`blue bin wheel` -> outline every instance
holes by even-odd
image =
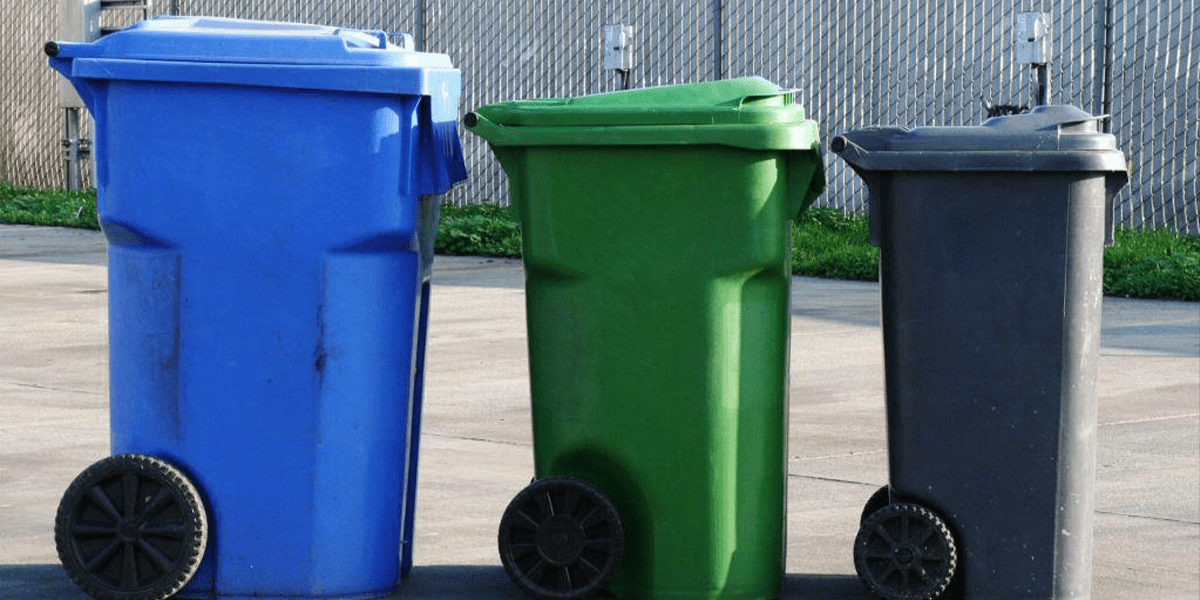
[[[72,581],[91,597],[100,600],[162,600],[180,591],[193,577],[202,559],[207,539],[207,521],[198,490],[181,471],[162,460],[144,455],[124,454],[109,457],[90,466],[75,479],[64,494],[57,512],[55,538],[59,558]]]
[[[867,501],[862,511],[860,518],[860,526],[871,515],[889,504],[891,495],[889,486],[883,486],[874,492]]]
[[[520,492],[510,503],[501,520],[498,537],[501,560],[509,576],[518,587],[535,598],[546,600],[578,600],[594,596],[608,584],[620,561],[624,547],[624,527],[615,506],[599,489],[579,479],[561,476],[539,479]]]
[[[884,600],[932,600],[939,597],[952,582],[957,566],[957,550],[955,541],[945,522],[930,510],[916,504],[900,502],[886,505],[871,514],[862,524],[854,545],[854,562],[859,577],[871,591]]]

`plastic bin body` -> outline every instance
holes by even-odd
[[[181,597],[359,598],[390,593],[411,550],[402,534],[413,509],[420,385],[429,264],[436,227],[436,197],[465,174],[453,130],[460,77],[445,57],[380,46],[362,62],[350,49],[361,35],[322,27],[213,19],[151,20],[93,44],[64,46],[52,64],[76,83],[95,118],[99,215],[109,245],[111,450],[165,457],[186,470],[204,494],[212,528],[203,564]],[[367,78],[391,87],[362,89]],[[319,52],[304,49],[334,41]]]
[[[1124,182],[1124,160],[1111,136],[1098,134],[1091,116],[1069,107],[1048,107],[974,128],[935,128],[867,130],[845,134],[848,146],[840,151],[870,185],[872,233],[880,247],[887,404],[890,485],[893,497],[926,505],[946,517],[959,544],[959,591],[967,599],[1087,598],[1090,592],[1094,491],[1097,365],[1099,353],[1104,243],[1111,235],[1111,196]],[[905,144],[930,133],[941,138]]]
[[[653,121],[687,120],[676,103],[709,92],[741,98],[757,91],[781,101],[783,92],[763,80],[743,80],[586,97],[600,107],[568,103],[539,114],[538,102],[480,109],[474,131],[489,141],[506,171],[523,230],[536,477],[570,475],[597,485],[614,502],[625,524],[625,550],[610,590],[621,598],[776,598],[783,570],[791,219],[821,191],[823,177],[814,124],[795,111],[775,125],[743,125],[752,132],[780,128],[779,139],[765,143],[723,133],[709,139],[705,131]],[[654,115],[607,112],[610,103],[640,105]],[[794,111],[789,98],[772,110]]]

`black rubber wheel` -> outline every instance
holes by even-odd
[[[582,480],[570,477],[558,476],[537,480],[520,492],[510,503],[501,520],[498,540],[501,559],[508,575],[519,588],[536,598],[548,600],[577,600],[593,596],[605,587],[619,564],[624,548],[624,528],[615,506],[600,490]]]
[[[874,492],[867,501],[862,511],[860,518],[860,526],[872,514],[886,506],[891,502],[890,486],[883,486]]]
[[[918,505],[909,503],[888,504],[872,514],[863,522],[855,542],[854,560],[857,573],[866,586],[879,597],[888,600],[933,600],[945,591],[953,579],[957,565],[956,543],[945,522],[931,511]]]
[[[123,454],[109,457],[90,466],[73,481],[61,500],[56,518],[55,539],[59,557],[70,578],[88,595],[98,600],[162,600],[179,592],[192,578],[201,562],[207,540],[207,522],[199,493],[183,473],[160,459],[141,455]]]

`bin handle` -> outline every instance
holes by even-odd
[[[387,49],[388,45],[388,34],[380,30],[366,30],[343,28],[334,29],[333,35],[342,39],[343,43],[351,47],[355,46],[355,42],[366,42],[377,43],[378,45],[372,49]]]
[[[830,149],[841,156],[853,168],[861,174],[862,169],[872,170],[875,166],[873,163],[872,152],[864,148],[845,136],[840,135],[833,138],[830,143]]]
[[[786,106],[794,104],[794,99],[795,89],[789,89],[771,93],[754,94],[742,97],[739,101],[738,105],[739,109],[744,108],[757,102],[782,97],[784,106]]]
[[[881,246],[881,214],[882,210],[881,193],[881,177],[871,152],[844,135],[839,135],[832,139],[830,145],[832,151],[840,155],[846,162],[862,179],[868,190],[868,226],[870,243],[875,246]]]
[[[473,111],[465,114],[462,120],[464,127],[483,138],[490,143],[502,143],[507,134],[504,127],[497,125],[485,117]]]
[[[1107,120],[1111,120],[1111,114],[1102,114],[1100,115],[1090,115],[1084,118],[1075,119],[1053,123],[1043,129],[1049,130],[1052,129],[1058,131],[1071,126],[1095,122],[1099,123]]]
[[[793,220],[797,219],[802,212],[814,202],[825,189],[826,181],[822,148],[816,144],[812,149],[793,153],[792,158],[788,160],[787,175],[788,217]]]

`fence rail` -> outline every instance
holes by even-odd
[[[1034,88],[1032,71],[1016,62],[1013,49],[1017,12],[1051,12],[1053,100],[1112,115],[1109,126],[1131,161],[1131,183],[1117,198],[1115,219],[1119,225],[1200,234],[1200,184],[1197,177],[1200,124],[1200,0],[956,0],[944,3],[925,0],[774,0],[408,0],[158,0],[152,9],[158,14],[186,14],[294,21],[412,33],[421,47],[449,54],[464,74],[463,110],[502,100],[587,94],[618,89],[619,78],[601,67],[601,26],[616,23],[634,26],[635,65],[629,76],[633,87],[759,75],[795,89],[827,140],[842,130],[873,124],[941,125],[978,123],[984,116],[983,103],[1030,105]],[[25,186],[62,187],[63,177],[63,111],[56,106],[55,75],[46,67],[41,45],[57,33],[57,3],[43,0],[7,0],[0,10],[0,178]],[[471,171],[471,182],[452,193],[455,202],[507,202],[506,178],[483,142],[464,134],[464,148]],[[832,156],[827,156],[829,188],[819,204],[857,213],[864,208],[866,192],[852,172]]]

